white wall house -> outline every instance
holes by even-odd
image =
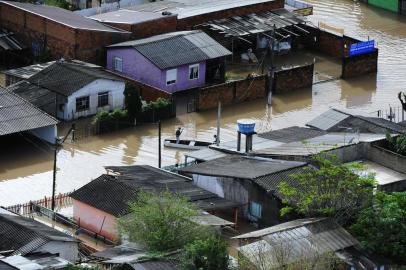
[[[67,121],[73,120],[81,117],[85,117],[97,114],[100,111],[110,111],[116,109],[120,109],[124,108],[124,96],[125,82],[121,81],[116,81],[104,79],[98,79],[78,90],[71,95],[67,97],[67,102],[64,104],[59,104],[58,109],[58,118]]]

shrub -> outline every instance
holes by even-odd
[[[392,150],[401,155],[405,155],[406,157],[406,131],[405,131],[396,136],[392,137],[388,132],[386,135],[386,139],[388,143],[389,149]]]
[[[196,240],[186,246],[181,260],[181,270],[224,270],[228,269],[229,264],[229,260],[227,248],[227,243],[219,237],[214,235],[204,239]]]

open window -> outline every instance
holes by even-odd
[[[166,71],[166,84],[168,85],[175,84],[177,79],[177,69],[171,69]]]
[[[190,65],[189,68],[189,78],[190,80],[194,80],[199,78],[199,64],[193,64],[195,65]]]

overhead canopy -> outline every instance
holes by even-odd
[[[202,26],[208,26],[211,30],[218,31],[226,36],[235,37],[239,37],[248,36],[254,34],[269,32],[275,30],[276,35],[283,36],[291,35],[298,36],[302,33],[309,33],[299,25],[305,24],[305,21],[300,17],[283,9],[280,10],[263,12],[259,13],[254,13],[243,16],[236,16],[207,22]]]

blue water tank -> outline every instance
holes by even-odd
[[[241,119],[237,121],[238,129],[238,131],[244,134],[249,134],[254,133],[255,127],[255,121],[248,119]]]

